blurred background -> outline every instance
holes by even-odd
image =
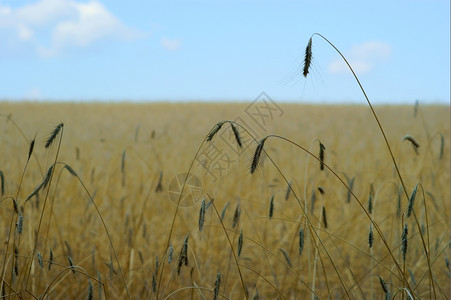
[[[155,101],[252,101],[264,90],[274,101],[305,103],[366,103],[353,77],[333,48],[316,35],[313,39],[313,66],[308,78],[304,79],[301,74],[305,48],[311,35],[316,32],[323,34],[345,55],[357,73],[371,100],[377,104],[412,104],[418,101],[423,104],[450,104],[450,0],[382,1],[373,2],[361,1],[144,1],[29,0],[0,1],[0,101],[130,101],[134,102]]]

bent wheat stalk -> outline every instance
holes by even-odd
[[[176,219],[178,214],[183,193],[185,189],[187,181],[189,177],[197,157],[201,150],[203,146],[206,142],[210,142],[213,138],[219,131],[225,123],[229,123],[231,126],[238,146],[242,146],[241,138],[237,129],[234,125],[237,125],[241,127],[239,124],[232,121],[226,121],[221,121],[216,124],[215,125],[201,143],[194,156],[188,168],[185,178],[181,187],[179,198],[177,202],[176,209],[173,216],[164,252],[163,253],[163,258],[166,256],[170,246]],[[163,275],[163,271],[165,263],[165,259],[163,259],[159,274],[156,295],[156,299],[158,300],[160,296],[160,289]]]
[[[340,182],[351,194],[365,214],[370,221],[374,228],[377,232],[381,239],[389,254],[396,266],[396,268],[402,276],[401,277],[406,287],[411,290],[408,280],[405,275],[405,272],[403,272],[399,263],[396,259],[382,231],[378,225],[373,219],[368,211],[363,204],[355,194],[338,174],[326,163],[324,163],[324,167],[334,175]],[[289,139],[282,136],[276,135],[269,135],[264,138],[266,140],[269,138],[275,138],[283,140],[289,143],[307,153],[319,162],[321,161],[319,157],[312,153],[301,145],[294,142]],[[308,221],[311,225],[311,222],[307,214],[307,211],[305,207],[303,207],[299,199],[293,189],[292,192],[301,208],[305,214]],[[286,183],[288,184],[288,180],[284,177],[281,171],[268,155],[271,162],[274,164],[278,171],[283,177]],[[314,234],[316,234],[318,239],[318,234],[314,230]],[[324,248],[324,246],[320,240],[322,248]]]
[[[342,58],[352,73],[360,88],[367,102],[381,132],[389,152],[395,168],[407,199],[409,198],[409,196],[405,185],[399,169],[397,164],[392,150],[382,126],[372,105],[363,87],[353,69],[345,57],[335,45],[331,42],[324,36],[319,33],[314,33],[311,37],[306,48],[306,53],[304,61],[303,74],[305,78],[309,72],[308,72],[311,65],[312,55],[312,38],[316,35],[320,37],[333,47],[336,51]]]

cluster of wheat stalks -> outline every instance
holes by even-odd
[[[449,238],[450,203],[449,182],[449,107],[410,107],[379,108],[377,115],[368,99],[369,107],[328,107],[286,106],[283,123],[266,129],[273,134],[257,137],[246,126],[232,121],[214,122],[219,119],[232,120],[240,105],[214,113],[218,106],[196,110],[194,106],[174,107],[167,105],[127,108],[123,105],[96,107],[87,105],[71,106],[72,116],[55,113],[62,105],[42,105],[42,115],[58,115],[63,121],[42,138],[35,131],[36,118],[16,120],[21,113],[20,105],[3,105],[4,119],[2,138],[0,223],[3,233],[1,297],[9,298],[41,299],[62,298],[112,299],[123,298],[156,299],[241,299],[245,298],[280,299],[328,298],[387,299],[450,298]],[[205,148],[212,144],[224,151],[228,148],[218,136],[224,132],[230,135],[239,154],[219,180],[212,180],[196,159]],[[167,182],[178,173],[194,174],[202,180],[203,194],[192,206],[184,207],[168,200]],[[312,57],[312,38],[306,49],[303,76],[308,75]],[[191,190],[182,182],[179,201]],[[131,120],[148,120],[137,127]],[[254,141],[245,149],[244,140]],[[84,115],[92,110],[92,120]],[[117,123],[102,121],[112,117]],[[382,124],[390,128],[385,133]],[[81,128],[77,136],[74,127]]]

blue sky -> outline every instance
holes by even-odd
[[[312,33],[318,32],[324,35],[340,49],[354,68],[373,103],[413,103],[418,100],[422,103],[450,103],[450,0],[372,1],[267,1],[263,0],[231,1],[120,1],[62,0],[0,1],[0,99],[102,101],[143,100],[198,101],[239,100],[251,101],[263,91],[276,101],[331,103],[343,102],[364,103],[364,99],[353,78],[332,48],[317,36],[313,37],[313,66],[308,78],[304,79],[300,73],[305,47]]]

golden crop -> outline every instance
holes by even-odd
[[[376,106],[375,110],[385,131],[405,186],[404,191],[381,133],[368,106],[353,106],[274,104],[273,109],[260,103],[213,104],[199,103],[112,104],[86,103],[0,103],[0,170],[3,174],[0,217],[3,240],[0,255],[2,271],[1,293],[9,298],[30,299],[91,298],[176,299],[240,299],[257,296],[263,299],[304,299],[308,297],[328,298],[381,299],[389,294],[393,299],[448,298],[450,294],[450,106]],[[250,168],[258,142],[268,134],[255,172],[251,176]],[[205,139],[219,121],[235,121],[236,133],[229,123],[224,123],[209,142]],[[49,147],[44,148],[49,136],[59,123],[64,123]],[[320,162],[307,151],[319,158],[320,143],[324,145],[324,170],[320,170]],[[49,174],[48,183],[29,198],[44,179]],[[186,177],[189,181],[179,195]],[[409,197],[412,206],[409,218]]]

